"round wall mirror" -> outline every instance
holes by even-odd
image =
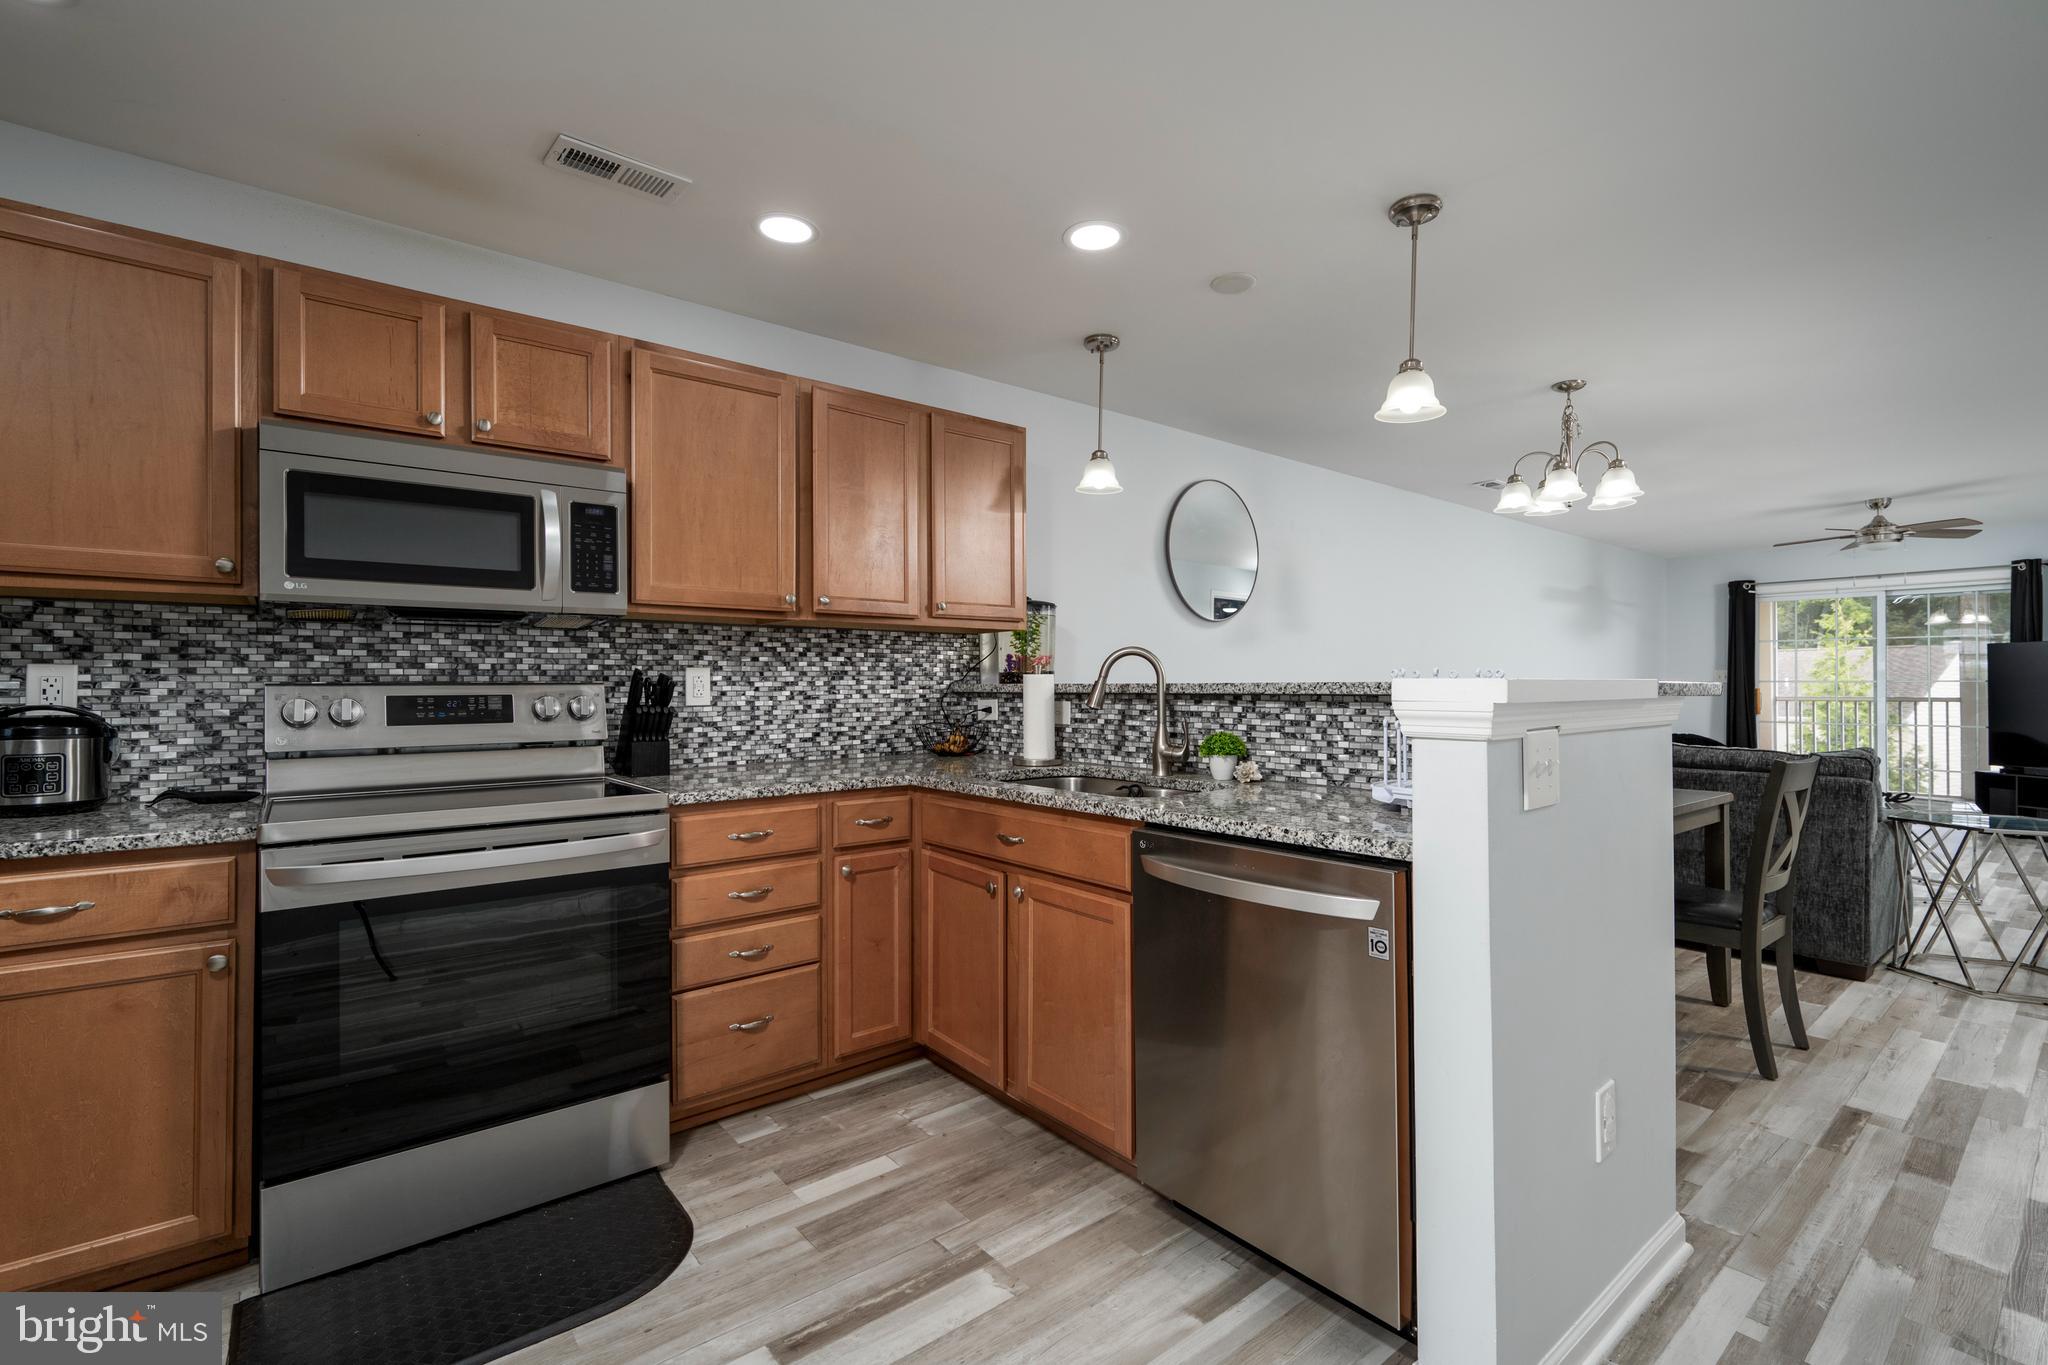
[[[1255,526],[1247,505],[1231,486],[1216,480],[1202,480],[1189,485],[1177,498],[1169,517],[1166,541],[1168,568],[1179,596],[1196,615],[1206,620],[1226,621],[1246,605],[1257,579],[1259,548]]]

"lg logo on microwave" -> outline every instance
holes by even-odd
[[[184,1292],[147,1295],[43,1293],[0,1294],[0,1365],[33,1365],[84,1358],[110,1362],[150,1362],[154,1365],[212,1365],[220,1359],[217,1331],[223,1307],[219,1294]]]

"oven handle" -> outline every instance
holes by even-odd
[[[668,836],[665,827],[646,831],[546,844],[372,861],[266,868],[265,878],[277,886],[303,886],[349,884],[576,860],[655,846]]]
[[[540,492],[542,505],[543,539],[541,597],[549,607],[560,607],[559,588],[562,549],[562,536],[560,507],[556,491],[550,488],[543,488]]]

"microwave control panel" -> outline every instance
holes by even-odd
[[[616,594],[619,589],[619,507],[613,504],[571,501],[569,520],[569,565],[570,591],[580,594]]]

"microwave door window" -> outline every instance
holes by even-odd
[[[537,552],[538,503],[535,496],[293,470],[286,475],[287,571],[292,577],[533,591],[540,582]]]

